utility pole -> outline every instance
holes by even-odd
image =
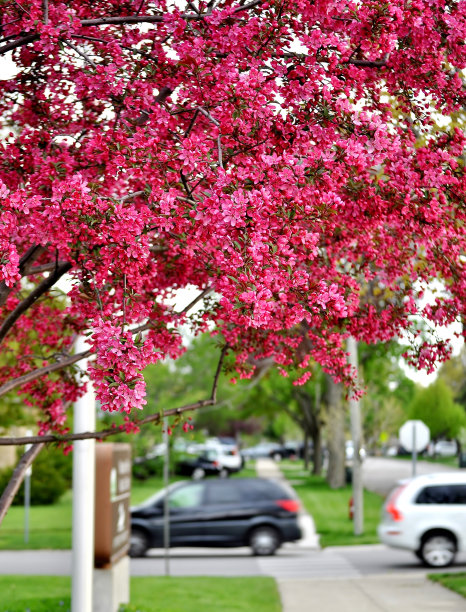
[[[353,395],[349,400],[350,412],[351,433],[353,444],[353,457],[352,480],[353,502],[353,515],[354,535],[360,535],[363,533],[364,523],[363,490],[362,473],[362,465],[360,453],[362,432],[361,421],[360,400]],[[357,349],[357,343],[354,337],[350,336],[347,340],[347,348],[349,355],[349,362],[356,374],[356,383],[359,383],[359,375]]]
[[[94,537],[95,472],[95,440],[76,440],[73,445],[73,493],[72,516],[72,612],[92,612],[93,602]],[[79,433],[95,430],[95,398],[91,382],[87,381],[87,392],[74,405],[74,432]],[[89,349],[83,338],[79,337],[75,346],[76,353]],[[87,369],[87,359],[82,367]]]
[[[164,502],[164,527],[163,531],[164,545],[164,556],[165,576],[170,576],[170,519],[169,496],[168,492],[169,482],[170,451],[168,429],[168,421],[167,417],[164,417],[163,422],[163,439],[165,446],[163,473],[165,493]]]

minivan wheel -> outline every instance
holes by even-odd
[[[203,479],[205,475],[205,470],[202,468],[195,468],[192,474],[192,479],[197,480]]]
[[[148,542],[146,534],[142,531],[138,529],[132,529],[130,539],[130,543],[129,556],[133,558],[138,557],[144,557],[148,549]]]
[[[254,555],[259,556],[263,556],[274,555],[280,544],[280,539],[276,530],[267,526],[255,528],[250,535],[249,544]]]
[[[424,539],[419,552],[422,560],[428,567],[445,567],[451,565],[456,555],[456,544],[452,537],[446,534],[434,534]]]

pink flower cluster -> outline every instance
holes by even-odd
[[[166,0],[151,3],[106,1],[49,3],[7,0],[2,3],[0,54],[11,50],[18,74],[0,81],[0,120],[4,136],[0,144],[0,310],[5,326],[0,384],[66,360],[75,335],[90,330],[95,359],[89,370],[103,408],[128,412],[145,404],[144,366],[168,356],[176,359],[183,350],[179,329],[187,324],[195,334],[208,330],[221,334],[237,354],[238,377],[253,376],[252,360],[271,359],[298,384],[306,381],[315,361],[338,380],[350,381],[343,341],[350,334],[364,342],[386,341],[414,328],[421,294],[435,278],[445,287],[437,302],[421,314],[438,326],[466,316],[464,135],[455,116],[466,104],[462,75],[466,67],[466,2],[419,0],[335,0],[241,3],[237,0],[219,0],[211,10],[204,1],[181,8]],[[65,428],[65,403],[75,397],[81,385],[71,369],[56,370],[20,388],[29,402],[42,408],[44,429]],[[198,313],[176,313],[175,295],[187,288],[211,292]],[[422,368],[448,356],[448,349],[433,337],[411,357]],[[61,282],[66,270],[71,282]]]
[[[145,397],[145,382],[140,370],[150,363],[156,362],[162,355],[155,350],[151,342],[142,339],[136,340],[133,334],[110,322],[100,319],[95,322],[92,337],[92,347],[96,354],[96,361],[88,369],[103,409],[110,411],[120,411],[129,412],[134,408],[141,409],[146,402]]]

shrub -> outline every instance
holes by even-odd
[[[65,456],[61,449],[49,447],[42,450],[37,457],[32,466],[31,487],[31,505],[49,505],[55,503],[71,485],[72,475],[72,459],[70,455]],[[3,491],[7,485],[12,475],[14,468],[10,467],[0,471],[0,491]],[[13,505],[20,505],[24,504],[24,482],[14,498]]]

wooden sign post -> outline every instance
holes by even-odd
[[[127,555],[130,541],[130,502],[131,480],[131,448],[129,444],[117,443],[101,443],[96,446],[95,512],[94,583],[94,612],[117,612],[121,603],[129,603],[129,559]]]

